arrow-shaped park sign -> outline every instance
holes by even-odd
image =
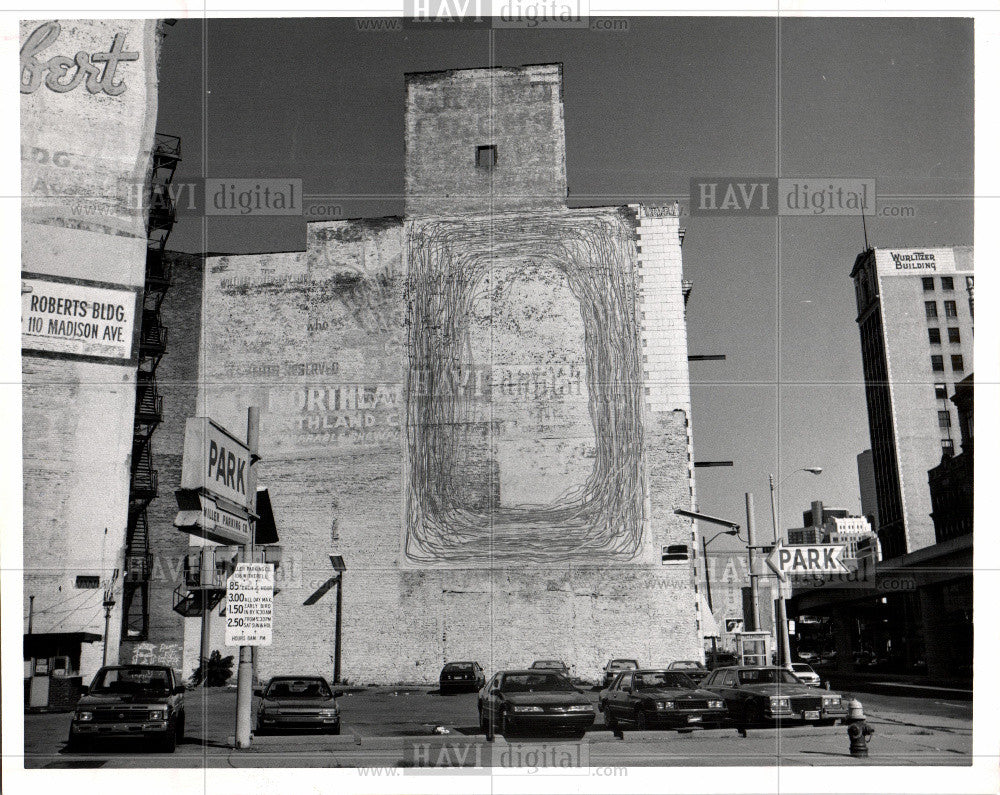
[[[803,545],[785,546],[780,538],[766,559],[766,563],[778,576],[782,581],[786,581],[789,576],[813,574],[832,574],[849,572],[842,559],[847,546],[841,545]]]

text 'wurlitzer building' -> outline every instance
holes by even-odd
[[[341,677],[354,683],[435,680],[444,661],[476,659],[489,669],[528,665],[535,657],[563,658],[581,675],[593,675],[610,657],[626,655],[650,664],[702,657],[692,522],[673,513],[693,505],[694,491],[684,291],[677,209],[638,206],[567,208],[561,65],[416,73],[406,77],[405,217],[310,223],[304,251],[205,258],[202,295],[192,295],[186,324],[197,327],[198,396],[190,403],[228,428],[243,429],[248,405],[261,407],[259,483],[268,488],[284,551],[274,611],[274,642],[258,651],[259,677],[296,670],[331,675],[337,643],[334,593],[322,595],[333,573],[330,556],[342,557]],[[199,657],[199,621],[185,620],[184,668],[190,672]],[[212,646],[222,648],[222,621],[214,622]]]

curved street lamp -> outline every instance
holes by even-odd
[[[787,668],[791,666],[790,640],[788,630],[787,610],[786,599],[780,592],[780,583],[779,586],[779,596],[776,602],[778,623],[781,629],[780,634],[776,633],[780,645],[781,666]],[[776,486],[773,474],[769,474],[773,537],[774,544],[778,544],[778,534],[775,491]],[[822,467],[811,466],[800,468],[782,478],[777,485],[779,486],[792,475],[802,471],[818,476],[823,471]],[[816,521],[814,516],[813,523]]]

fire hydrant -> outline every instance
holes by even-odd
[[[847,731],[850,742],[850,753],[852,757],[868,758],[868,739],[875,731],[867,725],[861,703],[856,699],[852,698],[848,703]]]

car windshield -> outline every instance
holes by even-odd
[[[461,663],[449,663],[444,666],[444,670],[449,671],[473,671],[473,664],[471,663],[459,662]]]
[[[612,660],[608,667],[613,670],[628,670],[637,669],[638,667],[637,661],[631,660]]]
[[[169,669],[151,668],[136,668],[116,668],[106,669],[98,673],[91,688],[91,692],[95,694],[121,694],[136,695],[143,694],[156,695],[169,693],[170,687]]]
[[[642,690],[664,688],[675,688],[690,689],[694,688],[694,684],[684,673],[671,671],[636,674],[633,679],[636,689]]]
[[[552,673],[548,674],[544,673],[532,674],[508,674],[504,676],[500,690],[507,693],[556,692],[571,692],[577,690],[566,677]]]
[[[739,680],[741,684],[779,684],[783,683],[792,684],[798,683],[799,680],[790,671],[774,668],[766,669],[748,669],[739,671]]]
[[[791,667],[794,672],[799,673],[812,673],[812,669],[808,665],[802,664],[793,664]]]
[[[678,661],[672,664],[671,668],[681,670],[702,670],[702,666],[698,663],[694,661]]]
[[[554,660],[540,660],[534,662],[531,667],[533,668],[548,669],[554,669],[552,668],[560,669],[565,667],[560,661]]]
[[[265,693],[265,698],[278,699],[316,699],[320,698],[327,699],[331,698],[332,694],[326,682],[320,679],[284,679],[282,680],[275,680],[270,683]]]

